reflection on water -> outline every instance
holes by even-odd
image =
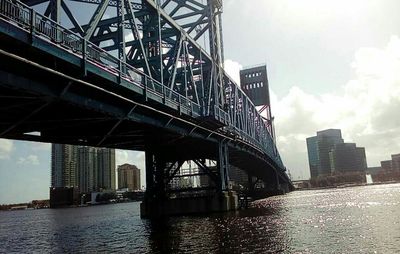
[[[47,252],[58,253],[62,252],[79,253],[95,252],[136,253],[298,253],[400,253],[400,184],[391,184],[328,190],[302,191],[295,192],[288,195],[261,200],[254,203],[251,209],[228,214],[217,214],[210,216],[188,217],[176,217],[160,220],[142,220],[139,216],[139,203],[131,203],[70,209],[18,211],[0,213],[0,252]]]

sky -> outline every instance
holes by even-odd
[[[309,171],[305,139],[320,130],[331,128],[340,128],[346,142],[356,142],[358,146],[365,147],[368,166],[378,166],[381,160],[389,160],[391,154],[400,153],[400,36],[400,18],[398,14],[400,0],[249,0],[245,1],[233,0],[224,0],[223,26],[225,65],[227,72],[238,81],[239,69],[262,63],[267,64],[278,149],[285,164],[294,180],[309,178]],[[0,139],[0,203],[26,202],[31,200],[48,198],[48,190],[50,183],[50,144]],[[144,170],[144,153],[117,150],[117,165],[131,162]]]

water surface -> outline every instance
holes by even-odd
[[[275,197],[254,202],[252,209],[226,214],[216,214],[209,216],[185,217],[175,217],[159,221],[139,219],[139,203],[129,203],[78,208],[33,210],[0,212],[0,253],[95,253],[261,253],[400,253],[400,184],[390,184],[348,188],[306,191],[297,191],[284,196]]]

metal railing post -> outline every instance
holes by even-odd
[[[81,39],[82,45],[82,64],[83,76],[86,77],[87,75],[87,69],[86,65],[87,61],[87,41],[83,38]]]
[[[148,84],[147,85],[148,81],[148,77],[147,76],[143,76],[145,77],[144,88],[144,98],[146,102],[148,98],[147,97],[147,92],[148,86],[147,88]]]

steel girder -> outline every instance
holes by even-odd
[[[120,1],[98,1],[74,0],[74,2],[90,3],[97,6],[88,24],[79,24],[80,17],[74,17],[71,10],[67,5],[66,0],[49,0],[47,9],[51,13],[64,11],[69,20],[73,25],[72,30],[109,52],[115,52],[119,59],[143,71],[163,84],[203,106],[205,115],[213,115],[215,106],[222,107],[224,102],[224,94],[222,74],[222,48],[220,44],[221,38],[219,33],[218,22],[222,6],[220,2],[208,0],[207,4],[203,4],[201,0],[168,0],[158,4],[151,0],[144,0],[140,3],[126,0]],[[30,6],[46,1],[26,0],[22,1]],[[198,43],[202,39],[206,40],[206,36],[211,45],[203,45],[202,50]],[[56,8],[55,2],[59,2],[60,8]],[[117,11],[109,10],[116,7]],[[46,10],[45,15],[50,16]],[[204,49],[209,48],[209,53]]]
[[[107,5],[92,1],[97,7],[89,23],[85,25],[80,24],[80,18],[72,15],[72,11],[68,8],[66,0],[50,0],[44,16],[57,17],[62,9],[73,25],[73,30],[82,36],[88,38],[96,44],[102,47],[121,60],[126,58],[126,62],[147,73],[151,80],[155,79],[164,85],[179,93],[186,99],[202,106],[203,110],[202,117],[227,114],[228,120],[223,122],[221,131],[234,135],[261,149],[283,169],[284,167],[271,137],[255,107],[249,99],[223,70],[221,61],[223,57],[220,46],[222,41],[218,34],[220,19],[216,19],[222,6],[215,1],[208,2],[206,10],[210,13],[208,17],[212,17],[213,24],[208,27],[213,34],[209,39],[212,49],[210,55],[185,29],[191,28],[190,21],[184,29],[178,22],[183,22],[188,15],[176,21],[167,13],[169,4],[176,2],[186,2],[192,4],[199,1],[177,1],[164,1],[165,10],[152,0],[143,0],[140,4],[141,8],[134,8],[133,3],[127,0],[119,1],[118,9],[110,0]],[[36,14],[36,19],[41,19],[60,32],[66,33],[62,26],[56,26],[40,14]],[[32,5],[46,2],[37,0],[24,0],[28,5]],[[35,31],[35,36],[41,36],[41,32],[48,37],[50,31]],[[124,65],[119,60],[118,65],[120,73],[126,74],[123,69]],[[129,28],[132,35],[123,45]],[[31,25],[29,20],[19,20],[26,25]],[[186,9],[191,9],[193,13],[199,13],[194,7]],[[114,17],[104,18],[105,14],[109,15],[113,13]],[[31,31],[43,28],[41,27],[31,27]],[[59,38],[54,38],[60,43],[66,43]],[[174,17],[183,17],[177,11]],[[100,52],[90,44],[91,49]],[[50,14],[57,11],[57,15]],[[85,44],[88,41],[81,39]],[[41,25],[37,22],[34,26]],[[118,21],[115,26],[114,20]],[[108,53],[103,55],[109,57]],[[111,23],[110,18],[114,18]],[[217,121],[221,121],[220,117]]]

